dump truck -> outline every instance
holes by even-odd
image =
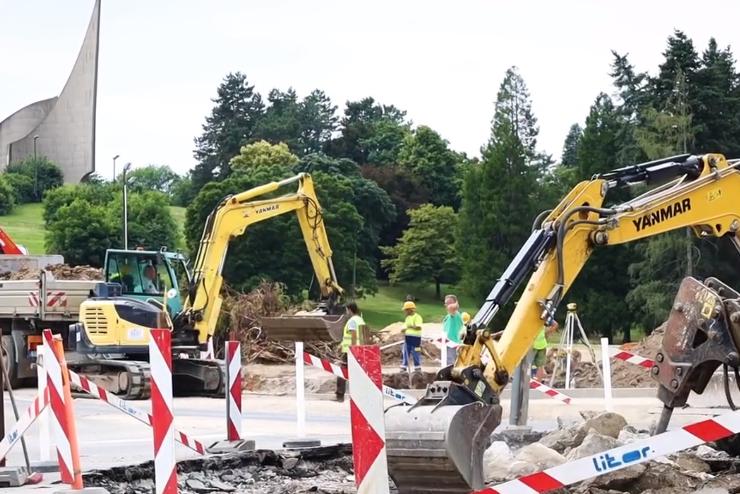
[[[70,324],[78,320],[80,304],[90,297],[98,281],[94,280],[57,280],[51,271],[45,268],[52,265],[64,264],[64,258],[59,255],[43,255],[39,256],[8,254],[2,254],[0,258],[0,273],[4,274],[4,278],[13,277],[12,274],[22,272],[30,273],[29,279],[6,279],[0,281],[0,328],[2,328],[2,344],[6,355],[4,361],[8,367],[11,385],[15,387],[35,384],[36,371],[33,365],[36,355],[36,346],[41,343],[41,331],[46,328],[66,336]]]

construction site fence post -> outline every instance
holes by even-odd
[[[601,338],[602,367],[604,398],[604,406],[606,411],[612,411],[613,407],[612,398],[612,391],[611,374],[610,361],[609,342],[608,338]]]
[[[295,341],[295,373],[296,377],[295,381],[296,391],[296,433],[299,438],[305,438],[306,409],[305,407],[304,356],[304,343]]]
[[[348,372],[350,383],[350,395],[351,405],[350,410],[353,452],[353,463],[358,494],[389,494],[387,459],[385,437],[383,386],[380,349],[373,345],[350,346],[348,354]]]
[[[153,432],[154,448],[155,494],[176,494],[178,489],[175,456],[175,439],[173,419],[172,362],[171,347],[171,334],[169,329],[152,329],[150,333],[149,350],[150,359],[151,379],[152,428]]]
[[[241,439],[242,425],[242,370],[241,349],[239,341],[226,341],[226,375],[228,387],[227,386],[226,398],[227,441],[237,441]]]
[[[62,482],[70,484],[73,490],[81,490],[83,486],[77,431],[71,389],[69,373],[67,368],[62,341],[59,337],[54,337],[50,329],[44,329],[43,334],[43,340],[47,347],[46,372],[54,423],[55,439]]]
[[[39,460],[42,462],[51,462],[51,457],[50,426],[49,421],[49,413],[44,409],[38,417],[39,431]],[[47,388],[47,378],[45,366],[45,360],[49,358],[46,345],[41,344],[36,347],[37,355],[36,359],[37,380],[38,396],[43,398]]]

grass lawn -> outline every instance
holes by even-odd
[[[8,233],[15,242],[26,247],[30,254],[45,254],[44,241],[44,236],[45,232],[42,215],[43,215],[43,206],[39,203],[18,205],[9,216],[0,216],[0,227]]]
[[[401,308],[407,294],[412,294],[416,299],[417,310],[426,322],[440,322],[446,313],[442,300],[437,299],[433,285],[426,285],[404,284],[390,286],[386,283],[379,282],[379,290],[377,294],[359,300],[358,304],[365,320],[372,329],[380,329],[392,323],[402,321],[404,316]],[[466,311],[473,315],[477,309],[475,302],[470,298],[462,295],[451,286],[443,286],[442,295],[452,292],[458,296],[462,311]]]
[[[17,205],[11,214],[4,216],[0,216],[0,228],[6,231],[15,242],[24,246],[28,249],[30,254],[38,255],[46,253],[44,246],[44,239],[45,231],[43,219],[43,205],[39,203]],[[173,217],[180,229],[180,238],[182,246],[185,244],[183,231],[185,222],[185,208],[172,206],[170,210]]]

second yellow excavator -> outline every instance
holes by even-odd
[[[386,411],[387,453],[390,473],[400,493],[461,493],[484,487],[482,457],[492,431],[500,424],[502,409],[498,398],[513,371],[531,347],[542,326],[551,322],[561,301],[594,249],[634,241],[689,226],[699,237],[726,237],[740,249],[740,160],[729,161],[717,153],[700,156],[683,155],[617,169],[576,185],[553,210],[543,212],[535,222],[531,235],[496,284],[467,328],[455,364],[440,370],[424,397],[413,406],[395,405]],[[692,279],[685,281],[672,314],[658,363],[653,372],[661,384],[659,397],[667,407],[659,428],[664,429],[673,406],[681,405],[691,389],[699,392],[720,362],[736,368],[740,363],[740,295],[713,279],[704,286]],[[497,312],[512,296],[530,272],[521,296],[499,340],[494,342],[490,326]],[[609,190],[647,183],[649,191],[623,204],[605,205]],[[486,365],[480,358],[486,349],[492,357]]]
[[[76,369],[95,381],[102,382],[111,390],[130,399],[147,397],[149,393],[148,348],[149,328],[168,327],[172,329],[173,387],[177,395],[221,395],[224,391],[224,375],[220,362],[200,359],[200,354],[215,331],[222,304],[222,272],[230,241],[243,234],[250,225],[292,212],[296,214],[320,290],[321,298],[316,309],[300,315],[263,319],[262,324],[273,338],[297,341],[339,340],[345,317],[340,305],[343,290],[338,283],[332,261],[332,255],[321,210],[310,175],[300,174],[291,178],[266,184],[241,193],[225,197],[208,216],[191,273],[181,255],[164,251],[109,251],[106,257],[105,273],[107,282],[99,285],[96,296],[85,300],[80,307],[80,322],[69,327],[70,346],[90,358],[76,364]],[[295,183],[298,189],[293,193],[271,196],[275,191]],[[178,298],[179,288],[184,279],[186,283],[184,301]]]

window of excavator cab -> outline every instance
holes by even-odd
[[[181,300],[184,300],[187,296],[190,279],[190,275],[186,260],[178,258],[171,258],[170,262],[178,283],[179,295]]]
[[[123,294],[136,295],[163,295],[167,289],[173,285],[166,264],[155,254],[122,252],[118,253],[109,253],[106,269],[106,277],[108,282],[116,282],[121,284]]]

